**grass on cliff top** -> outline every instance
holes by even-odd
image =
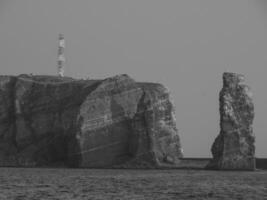
[[[78,82],[82,82],[93,83],[105,80],[107,79],[78,79],[70,77],[61,77],[53,75],[38,75],[26,74],[22,74],[17,77],[21,78],[26,79],[38,82],[45,83],[54,83],[71,82],[73,81]],[[148,88],[154,88],[161,85],[160,83],[148,82],[135,82],[140,86],[142,86]]]
[[[23,74],[18,76],[21,78],[26,79],[33,81],[35,81],[41,83],[49,83],[51,84],[62,83],[75,82],[73,81],[80,83],[88,83],[92,84],[96,82],[97,82],[101,81],[96,79],[95,80],[87,79],[77,79],[70,77],[63,77],[48,75],[33,75]]]

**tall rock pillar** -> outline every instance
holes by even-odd
[[[255,137],[253,133],[252,125],[254,117],[254,106],[252,100],[252,94],[250,88],[244,84],[244,77],[245,76],[233,73],[223,73],[223,87],[220,93],[219,102],[220,100],[220,133],[215,140],[211,149],[213,158],[206,168],[212,169],[229,170],[255,170],[255,147],[254,145]]]

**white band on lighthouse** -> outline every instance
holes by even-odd
[[[64,39],[60,39],[59,42],[59,46],[64,48],[65,47],[65,43]]]

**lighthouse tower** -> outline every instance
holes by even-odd
[[[64,36],[63,34],[59,34],[59,39],[58,54],[58,76],[63,77],[64,77],[64,73],[65,61],[64,51],[65,47],[65,41]]]

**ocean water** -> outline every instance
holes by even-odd
[[[116,169],[112,170],[98,169],[71,169],[29,168],[0,168],[0,199],[7,200],[67,200],[120,199],[134,200],[153,199],[198,199],[196,200],[205,199],[236,199],[241,200],[245,199],[252,200],[262,200],[267,199],[267,171],[244,172],[220,171],[190,170],[122,170]]]

